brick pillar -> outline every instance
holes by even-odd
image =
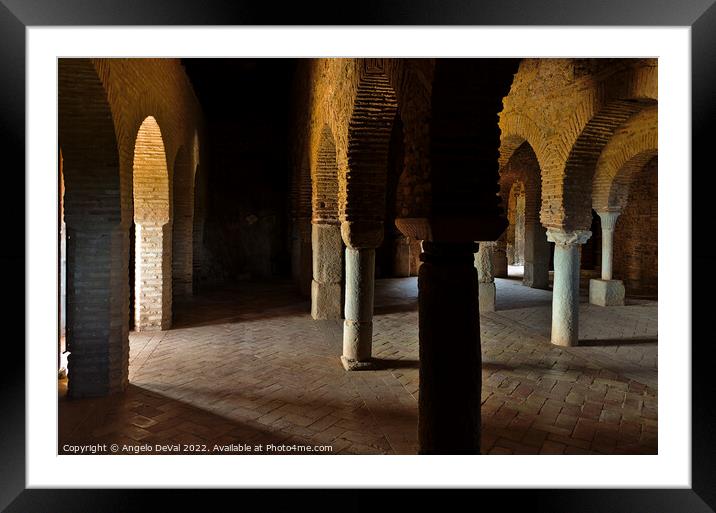
[[[340,225],[325,223],[313,223],[312,230],[313,278],[311,288],[311,314],[313,319],[341,319],[343,264],[343,252]]]
[[[135,327],[137,331],[163,330],[171,328],[172,287],[171,266],[172,259],[171,254],[172,246],[171,239],[172,227],[171,223],[162,224],[147,221],[136,224],[136,244],[135,297]]]
[[[71,397],[84,397],[101,396],[123,391],[128,383],[128,361],[129,349],[126,316],[128,299],[128,287],[126,276],[126,265],[128,238],[126,231],[119,226],[103,226],[98,223],[83,223],[67,216],[67,320],[66,331],[68,355],[68,392]]]
[[[525,224],[524,269],[523,284],[528,287],[546,289],[549,287],[549,274],[550,246],[546,234],[545,228],[537,221],[532,221]]]
[[[473,254],[479,248],[473,243],[445,243],[424,241],[419,274],[419,338],[420,350],[419,441],[421,454],[480,454],[481,362],[478,303],[478,281]]]
[[[555,242],[553,298],[551,340],[553,344],[563,346],[574,346],[578,345],[579,311],[580,255],[580,250],[579,246],[585,243],[591,235],[591,231],[581,230],[567,232],[554,230],[547,230],[548,241]]]

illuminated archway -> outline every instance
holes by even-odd
[[[136,330],[168,329],[171,324],[171,306],[172,302],[171,283],[171,242],[172,228],[170,213],[169,179],[165,149],[160,128],[155,118],[149,115],[142,123],[136,138],[133,167],[133,182],[135,241],[134,314]]]

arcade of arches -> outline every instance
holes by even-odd
[[[653,59],[59,59],[60,292],[59,409],[60,453],[65,443],[205,444],[211,453],[232,453],[232,444],[256,443],[322,447],[324,452],[360,454],[654,454],[657,450],[657,62]]]

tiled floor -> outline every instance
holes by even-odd
[[[373,353],[380,368],[372,371],[345,372],[341,365],[341,322],[311,320],[308,301],[296,295],[290,283],[247,284],[239,288],[200,296],[175,308],[175,327],[169,331],[131,335],[130,388],[125,394],[104,399],[67,400],[64,396],[65,381],[60,386],[60,453],[64,444],[107,443],[106,453],[114,443],[156,452],[158,445],[179,444],[181,452],[244,453],[248,443],[252,452],[284,452],[295,443],[297,453],[327,444],[333,453],[412,454],[417,452],[418,337],[417,326],[417,279],[409,278],[377,281]],[[497,279],[498,311],[481,316],[483,359],[483,422],[482,451],[486,454],[657,453],[657,303],[652,301],[632,301],[627,306],[606,308],[580,305],[580,335],[585,347],[561,348],[549,344],[551,292],[524,288],[516,279]]]

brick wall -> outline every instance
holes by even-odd
[[[624,280],[627,295],[655,297],[657,293],[658,281],[658,159],[653,157],[636,175],[630,188],[626,205],[616,224],[614,238],[614,259],[613,270],[614,278]]]
[[[598,211],[623,208],[627,201],[630,185],[635,175],[658,153],[658,114],[657,107],[653,106],[645,109],[632,117],[619,127],[604,148],[597,162],[593,182],[593,208]]]

